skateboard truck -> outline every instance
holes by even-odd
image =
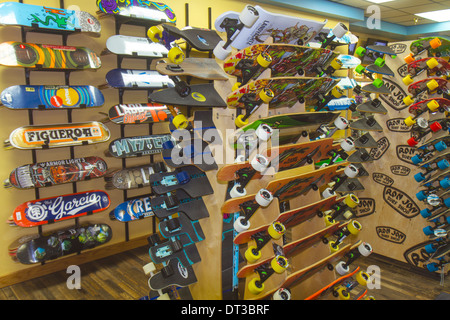
[[[328,138],[332,137],[337,130],[345,130],[347,127],[349,123],[347,119],[341,116],[338,116],[334,122],[335,128],[334,128],[330,130],[328,126],[325,124],[320,125],[320,126],[317,130],[317,131],[322,133],[323,134],[318,137],[318,139]]]
[[[428,134],[434,132],[436,132],[443,129],[441,124],[439,122],[435,121],[429,125],[429,129],[418,133],[417,135],[413,136],[407,140],[408,145],[412,147],[416,146],[419,142],[421,138],[422,138]],[[424,118],[420,118],[424,120],[420,121],[419,120],[419,125],[429,124],[428,123]]]
[[[448,147],[447,143],[444,141],[439,141],[437,143],[426,148],[423,153],[417,154],[411,158],[412,162],[416,165],[419,165],[423,160],[428,158],[431,157],[434,152],[440,152],[444,150]]]
[[[383,86],[384,84],[383,80],[378,78],[376,78],[374,77],[372,72],[368,72],[364,66],[360,65],[355,68],[355,72],[356,72],[361,75],[365,75],[366,76],[373,81],[372,84],[377,88],[379,88]]]
[[[339,159],[345,160],[349,157],[347,152],[352,151],[354,148],[354,142],[353,138],[349,137],[342,141],[340,145],[341,149],[337,151],[336,151],[331,150],[326,153],[331,157],[329,164],[325,162],[321,167],[323,167],[335,164]]]
[[[444,217],[444,221],[438,221],[434,220],[435,225],[434,227],[430,226],[423,228],[423,233],[427,236],[434,236],[435,234],[435,232],[439,234],[446,232],[445,229],[446,231],[449,227],[450,223],[450,217]],[[441,229],[444,229],[444,231],[439,230]],[[448,197],[446,200],[448,201]]]
[[[445,159],[443,159],[433,165],[428,165],[425,167],[426,173],[420,172],[413,176],[417,183],[418,182],[422,182],[422,181],[426,180],[429,175],[438,170],[444,170],[449,167],[450,167],[450,163]]]
[[[434,92],[435,90],[439,89],[439,84],[436,80],[432,79],[433,80],[428,81],[423,89],[419,90],[417,90],[413,96],[407,96],[403,99],[403,103],[408,106],[412,104],[414,101],[413,99],[426,92],[426,93],[430,94]]]
[[[422,190],[417,193],[416,194],[416,198],[420,201],[422,201],[427,200],[428,196],[429,196],[436,191],[442,189],[444,190],[449,188],[450,186],[450,178],[447,177],[439,181],[439,185],[437,186],[429,186],[426,190]]]
[[[242,168],[236,172],[237,178],[233,187],[230,191],[231,198],[234,198],[246,195],[245,187],[252,178],[257,172],[262,172],[267,168],[269,164],[269,160],[265,157],[257,153],[251,162],[251,167]]]
[[[330,241],[329,244],[330,249],[332,253],[336,252],[340,249],[339,246],[343,241],[346,238],[350,235],[357,235],[362,229],[362,227],[360,223],[355,220],[352,220],[348,225],[344,227],[339,231],[337,232],[338,238],[334,241]]]
[[[334,183],[333,187],[326,188],[322,193],[322,196],[325,198],[331,197],[331,196],[335,195],[335,191],[349,178],[354,178],[358,175],[359,171],[355,165],[349,164],[344,170],[344,174],[341,176],[336,176],[331,179],[335,182]],[[352,185],[350,183],[349,188],[352,189]]]
[[[245,257],[248,263],[253,263],[257,261],[257,260],[261,258],[261,254],[260,250],[272,239],[277,240],[282,237],[286,230],[285,226],[281,222],[276,221],[270,225],[267,231],[258,232],[251,236],[252,239],[255,240],[256,246],[249,246],[245,253]]]
[[[235,123],[238,128],[245,126],[249,123],[247,119],[264,103],[268,104],[274,97],[274,94],[272,90],[268,88],[259,91],[258,95],[255,93],[249,93],[242,95],[238,102],[245,104],[245,115],[238,115],[235,120]]]
[[[442,44],[439,38],[436,37],[428,42],[428,44],[424,46],[415,54],[411,53],[404,58],[404,60],[406,63],[410,63],[414,61],[415,61],[415,57],[420,55],[421,54],[425,51],[427,51],[430,49],[434,49],[438,48]]]
[[[335,223],[335,219],[342,213],[345,219],[349,219],[353,214],[351,210],[359,205],[359,198],[355,195],[352,193],[346,196],[342,202],[336,204],[330,209],[331,213],[327,212],[324,212],[325,216],[325,221],[327,226]]]
[[[324,95],[320,93],[319,93],[317,97],[319,101],[315,110],[315,111],[319,111],[325,107],[332,99],[339,98],[344,94],[344,91],[340,88],[337,86],[335,86],[328,94]]]
[[[238,78],[238,81],[233,85],[232,89],[233,91],[237,90],[241,86],[247,84],[250,80],[255,79],[266,69],[269,67],[272,62],[272,57],[266,53],[262,53],[257,56],[256,61],[249,59],[243,59],[239,61],[235,67],[236,70],[241,70],[242,76]]]
[[[319,36],[320,41],[322,44],[321,43],[321,48],[325,48],[336,38],[342,38],[348,31],[348,29],[343,23],[339,22],[332,30],[333,35],[329,37],[325,37],[322,33]]]
[[[281,274],[288,268],[289,264],[288,260],[282,255],[278,255],[270,261],[270,266],[269,263],[260,266],[255,269],[259,276],[259,277],[253,279],[248,283],[248,288],[251,293],[256,295],[262,292],[265,288],[264,283],[269,277],[275,273]]]
[[[250,225],[249,220],[253,215],[259,207],[266,207],[273,201],[273,196],[271,192],[265,189],[260,189],[256,195],[254,200],[247,201],[239,205],[243,214],[244,215],[237,218],[234,223],[234,228],[238,233],[249,229]]]
[[[362,256],[366,257],[370,255],[371,254],[373,250],[370,244],[364,242],[355,249],[347,254],[346,257],[348,258],[346,262],[342,261],[338,263],[335,267],[336,272],[341,275],[343,275],[349,272],[349,266],[357,259]]]

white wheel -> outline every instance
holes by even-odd
[[[359,171],[357,167],[351,164],[344,169],[344,174],[350,178],[354,178],[358,175]]]
[[[333,190],[332,192],[332,188],[327,188],[322,192],[322,196],[325,198],[328,198],[334,196],[336,194]]]
[[[363,242],[358,248],[358,250],[362,256],[366,257],[370,255],[373,251],[371,245],[365,242]]]
[[[237,218],[233,225],[235,230],[239,233],[245,231],[249,229],[250,225],[249,221],[247,221],[245,225],[243,222],[244,218],[242,215],[241,217]]]
[[[240,14],[239,16],[239,20],[243,23],[245,27],[249,28],[253,26],[253,24],[257,21],[259,17],[259,13],[258,12],[253,6],[247,5],[244,9]]]
[[[267,207],[272,201],[273,199],[273,195],[268,190],[264,189],[260,189],[256,195],[255,197],[255,201],[261,206],[263,207]]]
[[[344,264],[346,263],[342,261],[338,263],[335,268],[337,273],[341,275],[344,275],[348,273],[349,271],[349,267]]]
[[[254,170],[260,172],[264,171],[267,167],[269,163],[268,159],[262,155],[258,154],[252,159],[251,164]]]
[[[345,211],[343,215],[346,220],[349,220],[353,215],[352,211],[348,210],[346,211]]]
[[[273,300],[290,300],[291,298],[291,294],[289,290],[288,289],[280,288],[280,289],[276,291],[273,295]]]
[[[342,23],[340,21],[332,30],[333,34],[338,38],[342,38],[348,31],[347,27]]]
[[[232,188],[230,191],[230,194],[231,198],[235,198],[245,196],[247,194],[245,188],[242,188],[242,191],[237,190],[241,187],[240,184],[236,183]]]
[[[341,147],[344,151],[348,152],[354,149],[354,143],[353,139],[349,138],[345,138],[341,143]]]
[[[152,262],[150,263],[149,263],[143,266],[143,268],[145,275],[149,276],[154,272],[156,271],[156,267],[154,263]]]
[[[255,133],[258,138],[263,141],[268,141],[271,136],[273,133],[273,129],[269,126],[265,124],[261,124],[256,130]]]
[[[347,119],[341,116],[339,116],[334,122],[334,124],[337,128],[341,130],[346,129],[349,123]]]
[[[214,56],[218,59],[221,60],[225,60],[231,52],[232,50],[230,46],[229,47],[225,49],[224,46],[226,42],[222,40],[216,46],[213,51]]]
[[[165,293],[165,294],[160,295],[156,300],[171,300],[169,294]]]
[[[235,163],[239,163],[247,161],[245,159],[245,155],[238,155],[235,160]]]

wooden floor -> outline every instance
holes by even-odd
[[[66,283],[69,274],[64,271],[0,289],[0,299],[5,300],[135,300],[148,294],[147,276],[142,272],[142,266],[150,261],[147,247],[142,247],[120,254],[80,266],[81,272],[81,289],[68,289]],[[424,273],[413,272],[408,266],[401,265],[373,255],[357,261],[364,271],[369,265],[377,265],[381,272],[381,288],[370,290],[370,294],[378,300],[432,300],[442,292],[450,293],[450,279],[441,287],[439,277],[431,277]]]

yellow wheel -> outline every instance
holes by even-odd
[[[330,65],[333,69],[337,70],[341,69],[341,68],[343,64],[339,59],[334,59],[330,64]]]
[[[287,268],[289,265],[288,260],[283,256],[276,256],[275,258],[271,260],[271,266],[274,271],[279,274],[283,273]]]
[[[415,124],[416,122],[416,120],[415,120],[410,116],[404,119],[404,123],[408,126],[411,126]]]
[[[332,89],[331,94],[336,98],[340,98],[344,93],[344,91],[340,88],[337,86],[336,86]]]
[[[329,246],[331,253],[333,253],[339,251],[340,247],[339,249],[339,245],[338,244],[337,246],[335,241],[331,241],[329,242]]]
[[[268,103],[274,98],[274,94],[272,90],[267,88],[264,88],[266,89],[260,91],[259,94],[260,99],[265,103],[267,104]]]
[[[362,229],[362,225],[358,222],[356,220],[352,220],[347,226],[348,231],[352,234],[355,235],[357,235]]]
[[[371,296],[369,296],[364,299],[365,300],[376,300],[375,297]]]
[[[432,58],[426,61],[426,65],[427,65],[429,69],[433,69],[437,66],[438,66],[439,63],[438,62],[435,58]]]
[[[159,42],[161,40],[163,31],[163,28],[158,26],[151,26],[147,32],[147,36],[149,37],[151,41],[155,42]]]
[[[235,125],[240,128],[241,127],[245,126],[250,122],[247,120],[243,120],[244,115],[238,115],[235,120]]]
[[[257,58],[257,62],[261,67],[265,68],[269,67],[272,62],[272,59],[270,55],[266,53],[261,53],[263,54],[259,54]]]
[[[260,251],[253,250],[258,248],[255,246],[249,246],[249,247],[245,252],[245,256],[246,260],[250,263],[254,263],[255,262],[259,259],[261,258],[261,251]]]
[[[185,129],[188,125],[188,121],[186,117],[182,114],[179,114],[173,118],[172,123],[175,127],[175,128],[180,129]]]
[[[428,88],[431,92],[435,90],[439,87],[439,85],[436,80],[433,79],[433,80],[427,82],[427,86]]]
[[[335,223],[335,221],[330,215],[326,215],[324,219],[325,221],[326,226],[329,226]]]
[[[433,100],[428,103],[427,102],[427,106],[431,112],[435,112],[439,107],[439,103],[435,100]]]
[[[410,96],[406,96],[403,100],[404,104],[408,106],[412,104],[414,101],[412,97]]]
[[[179,64],[183,62],[185,58],[185,57],[184,53],[181,48],[175,46],[170,49],[168,53],[168,57],[171,62],[175,64]]]
[[[348,300],[350,299],[350,295],[345,289],[347,288],[343,287],[339,287],[336,291],[340,300]]]
[[[238,90],[241,85],[241,83],[240,82],[236,82],[232,87],[232,91],[234,92],[234,91]]]
[[[402,80],[404,84],[408,86],[409,85],[414,81],[412,77],[410,76],[412,75],[409,75],[405,76]]]
[[[268,231],[269,235],[274,239],[276,240],[280,239],[285,232],[286,230],[285,226],[281,223],[279,222],[275,222],[269,226]]]
[[[260,283],[258,278],[254,278],[249,282],[248,287],[249,291],[253,294],[256,295],[264,291],[264,283]]]
[[[348,207],[353,208],[354,208],[359,205],[360,202],[358,197],[357,196],[353,194],[349,194],[344,200],[344,202]]]
[[[363,286],[367,286],[367,282],[368,283],[370,279],[370,275],[367,273],[363,271],[361,271],[357,273],[355,278],[358,283]]]

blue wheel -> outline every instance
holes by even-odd
[[[426,244],[425,249],[427,253],[434,253],[436,250],[434,246],[434,243],[432,243],[427,245]]]
[[[414,180],[415,178],[416,182],[420,182],[426,179],[425,178],[425,177],[423,173],[416,173],[418,174],[414,175]]]
[[[185,184],[189,182],[190,181],[190,177],[189,176],[185,171],[182,171],[177,174],[176,175],[177,181],[178,179],[179,184]]]
[[[423,208],[420,212],[421,216],[424,218],[428,218],[431,214],[430,210],[426,208],[424,210]]]
[[[428,271],[433,272],[435,272],[439,270],[439,265],[436,263],[430,263],[426,265]]]
[[[437,165],[441,170],[443,170],[449,167],[450,165],[450,164],[447,160],[444,159],[440,161],[437,163]]]
[[[434,234],[433,230],[431,226],[426,226],[428,227],[423,228],[423,231],[425,235],[429,236]]]
[[[446,149],[447,147],[446,143],[445,143],[442,141],[439,142],[434,145],[434,148],[438,151],[442,151]]]
[[[421,157],[418,155],[416,155],[411,158],[411,159],[413,163],[413,164],[417,165],[421,163],[422,161]]]
[[[440,186],[444,189],[446,189],[450,187],[450,180],[449,178],[445,178],[443,179],[439,182]]]
[[[165,150],[169,149],[173,149],[175,145],[174,145],[173,141],[169,140],[167,141],[165,141],[162,145],[163,149]]]
[[[416,193],[416,198],[420,201],[422,201],[426,199],[427,197],[426,193],[424,192],[426,191],[421,190],[423,191],[418,191],[420,192]]]

